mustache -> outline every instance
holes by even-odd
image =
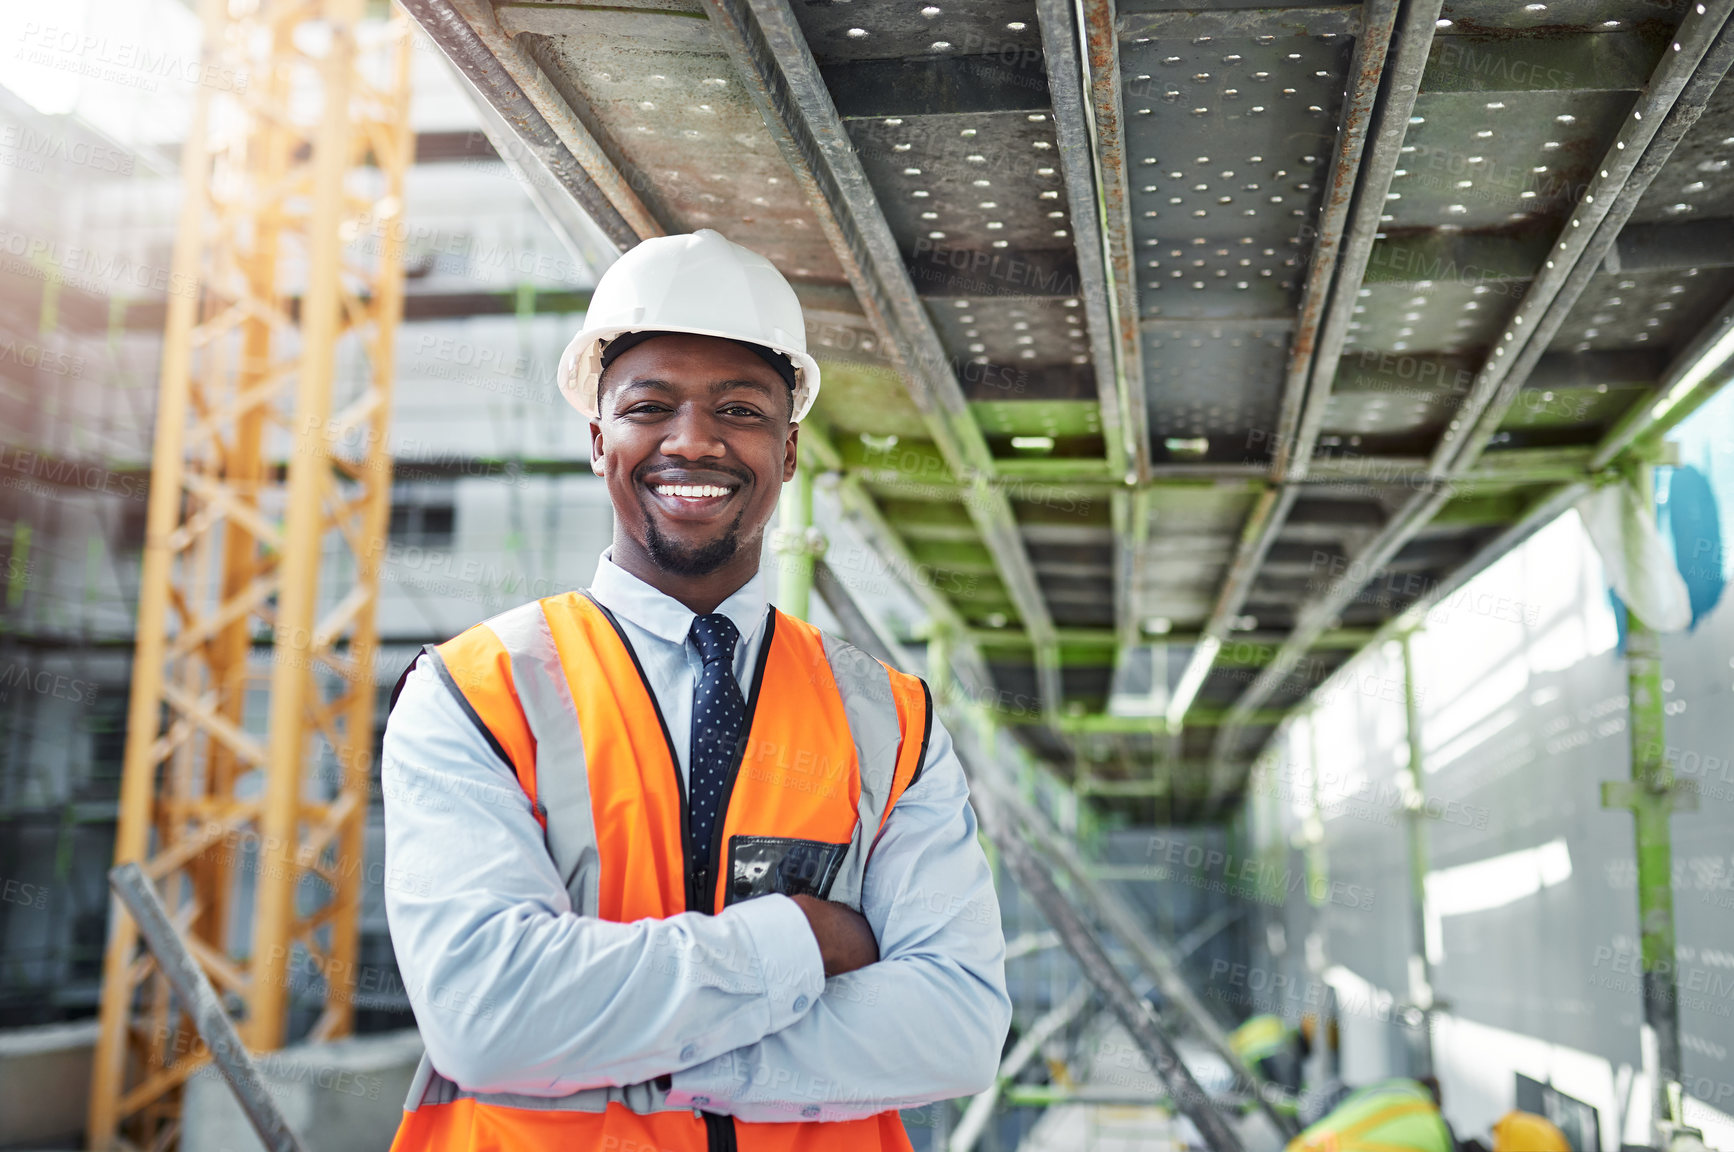
[[[638,470],[636,478],[642,482],[650,482],[657,476],[668,474],[677,475],[682,483],[720,483],[727,480],[746,486],[752,482],[752,474],[744,469],[713,465],[695,467],[672,464],[647,464]]]

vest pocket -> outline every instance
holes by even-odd
[[[725,906],[765,894],[808,895],[823,899],[827,898],[849,845],[797,838],[737,835],[729,838],[729,880],[725,890]]]

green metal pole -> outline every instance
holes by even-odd
[[[1307,716],[1309,765],[1309,803],[1303,829],[1307,889],[1310,903],[1317,909],[1327,906],[1330,885],[1328,859],[1323,830],[1320,777],[1320,760],[1318,730],[1318,715],[1316,710]]]
[[[1432,976],[1426,948],[1426,896],[1425,883],[1428,867],[1423,752],[1417,681],[1410,633],[1404,632],[1400,638],[1404,678],[1404,692],[1410,789],[1405,804],[1409,837],[1411,902],[1411,947],[1409,979],[1411,1001],[1421,1013],[1420,1032],[1413,1047],[1417,1078],[1433,1076],[1434,1072],[1431,1032],[1434,1002]]]
[[[1675,935],[1671,881],[1671,816],[1674,810],[1673,773],[1663,753],[1665,745],[1661,658],[1658,634],[1628,609],[1627,664],[1630,703],[1629,718],[1632,754],[1632,786],[1626,798],[1634,815],[1642,968],[1642,985],[1645,1026],[1655,1034],[1658,1079],[1654,1087],[1654,1119],[1668,1118],[1667,1084],[1679,1081],[1681,1068],[1677,1004],[1674,975]]]
[[[813,528],[814,493],[812,469],[801,465],[781,496],[779,529],[774,539],[775,548],[780,555],[778,599],[782,610],[801,619],[809,619],[816,558],[823,550],[823,540]]]
[[[1325,908],[1329,890],[1329,859],[1323,824],[1320,751],[1318,712],[1315,707],[1306,718],[1308,731],[1309,803],[1304,832],[1307,843],[1307,878],[1309,898],[1316,908]],[[1339,1029],[1335,992],[1324,980],[1329,966],[1327,925],[1322,911],[1312,917],[1313,931],[1319,941],[1316,958],[1312,946],[1307,948],[1309,976],[1324,989],[1316,1019],[1315,1047],[1319,1053],[1319,1076],[1323,1084],[1339,1076]]]
[[[1676,944],[1672,889],[1671,814],[1696,808],[1696,792],[1679,788],[1665,754],[1665,710],[1659,634],[1627,606],[1626,652],[1629,701],[1628,722],[1631,752],[1631,781],[1603,783],[1603,806],[1629,808],[1634,817],[1644,1025],[1655,1044],[1657,1074],[1652,1087],[1652,1125],[1677,1120],[1672,1099],[1682,1074],[1675,974]],[[1650,464],[1640,463],[1627,477],[1646,509],[1653,508]]]

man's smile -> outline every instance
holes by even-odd
[[[745,485],[737,478],[709,470],[663,470],[643,479],[642,484],[651,496],[651,503],[668,519],[685,521],[705,521],[716,517],[727,509],[734,497]]]

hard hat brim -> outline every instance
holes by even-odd
[[[657,325],[652,327],[609,326],[582,330],[569,343],[562,355],[557,372],[558,384],[567,401],[589,420],[599,419],[599,386],[602,373],[602,350],[609,340],[633,331],[653,331],[699,335],[734,341],[742,339],[737,333],[675,325]],[[791,423],[803,420],[811,408],[819,390],[820,374],[817,362],[804,350],[787,345],[763,341],[750,341],[789,357],[794,366],[796,379],[791,416]]]

